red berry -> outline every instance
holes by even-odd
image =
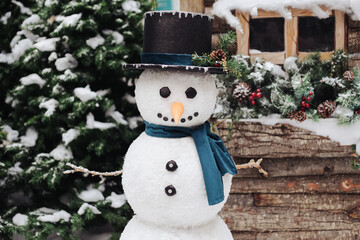
[[[259,89],[257,89],[256,92],[259,93],[262,91]]]
[[[261,93],[259,91],[256,95],[257,98],[261,98]]]
[[[248,99],[250,100],[248,101],[253,101],[255,99],[251,96],[250,95]]]
[[[221,65],[217,63],[216,64],[215,62],[214,67],[219,67]]]
[[[256,97],[256,95],[254,92],[252,93],[251,94],[252,97]]]
[[[304,108],[306,105],[307,104],[303,101],[302,100],[301,104]]]
[[[309,94],[310,96],[313,95],[313,92],[310,91]]]
[[[252,101],[251,104],[254,105],[255,105],[255,101]]]
[[[306,109],[303,107],[300,109],[303,111]]]
[[[305,97],[301,97],[303,98],[301,99],[305,101],[307,99]]]
[[[306,105],[306,108],[309,108],[309,103],[306,103],[305,107]]]
[[[307,97],[307,101],[310,101],[311,99],[311,97]]]

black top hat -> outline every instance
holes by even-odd
[[[197,72],[224,73],[221,67],[203,67],[192,65],[192,54],[196,53],[200,56],[211,51],[212,24],[213,18],[207,15],[197,13],[168,11],[154,11],[145,13],[144,39],[143,46],[143,52],[141,58],[141,63],[135,64],[125,64],[124,69],[170,69],[183,70]]]

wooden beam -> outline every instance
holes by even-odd
[[[243,28],[243,33],[239,32],[241,31],[236,30],[237,38],[237,53],[240,54],[245,55],[249,55],[249,43],[250,33],[249,22],[250,18],[249,13],[241,13],[240,11],[236,11],[236,15],[240,22]]]
[[[285,20],[285,58],[291,57],[292,56],[296,56],[298,51],[298,17],[294,17],[290,20]]]
[[[204,13],[205,9],[204,5],[204,1],[202,0],[180,0],[180,10],[182,11],[195,12],[200,13]]]
[[[346,38],[345,19],[345,13],[341,11],[335,10],[335,50],[339,50],[344,49],[345,51],[346,42]]]
[[[329,51],[331,52],[320,52],[321,60],[327,60],[331,59],[332,54],[333,56],[333,51]],[[301,60],[303,60],[307,58],[310,54],[314,54],[316,52],[299,52],[299,56]]]
[[[261,9],[258,10],[258,15],[256,16],[252,16],[250,17],[254,19],[261,18],[280,18],[284,17],[282,16],[277,12],[273,11],[268,11]],[[311,10],[305,9],[291,9],[291,12],[293,17],[308,16],[315,16],[315,15]],[[330,17],[334,13],[329,9],[325,7],[321,7],[322,9],[323,10],[329,12]]]
[[[266,61],[276,64],[284,64],[285,58],[285,52],[260,52],[262,53],[258,53],[250,54],[251,60],[253,62],[254,62],[256,58],[260,58],[265,60]]]

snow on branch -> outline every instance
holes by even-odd
[[[253,168],[257,168],[260,173],[264,175],[264,177],[268,177],[268,174],[260,165],[263,160],[261,157],[260,159],[259,159],[255,162],[254,158],[253,160],[252,158],[248,163],[239,165],[236,165],[236,167],[238,170],[243,169]]]
[[[242,27],[239,19],[230,12],[233,10],[238,10],[242,12],[249,12],[252,16],[256,16],[258,13],[258,9],[262,9],[268,11],[273,11],[277,12],[286,19],[292,19],[291,12],[287,8],[306,9],[311,10],[318,18],[325,18],[329,17],[329,13],[321,9],[321,5],[333,10],[340,10],[347,13],[355,20],[360,20],[360,0],[219,0],[214,3],[212,13],[217,16],[226,20],[228,24],[242,32]]]
[[[74,169],[72,170],[67,170],[62,173],[67,174],[71,174],[77,172],[81,172],[86,174],[90,174],[92,176],[117,176],[122,174],[123,172],[122,170],[118,171],[108,172],[99,172],[90,170],[81,166],[77,166],[73,164],[69,163],[66,164],[66,165]]]

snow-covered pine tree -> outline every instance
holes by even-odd
[[[111,225],[116,233],[113,238],[118,240],[119,234],[132,214],[121,193],[121,177],[106,178],[103,182],[99,177],[83,178],[81,174],[65,175],[61,173],[67,168],[65,164],[69,162],[100,171],[112,171],[121,169],[124,155],[129,145],[139,132],[137,128],[138,113],[132,96],[134,73],[123,71],[122,64],[126,62],[137,62],[140,54],[142,39],[142,20],[144,11],[149,10],[150,4],[145,0],[62,0],[46,0],[26,1],[6,0],[0,2],[0,84],[1,134],[0,157],[1,161],[0,180],[0,238],[11,239],[14,233],[22,234],[27,239],[45,239],[54,231],[63,239],[76,239],[78,231],[85,231],[98,226]]]

